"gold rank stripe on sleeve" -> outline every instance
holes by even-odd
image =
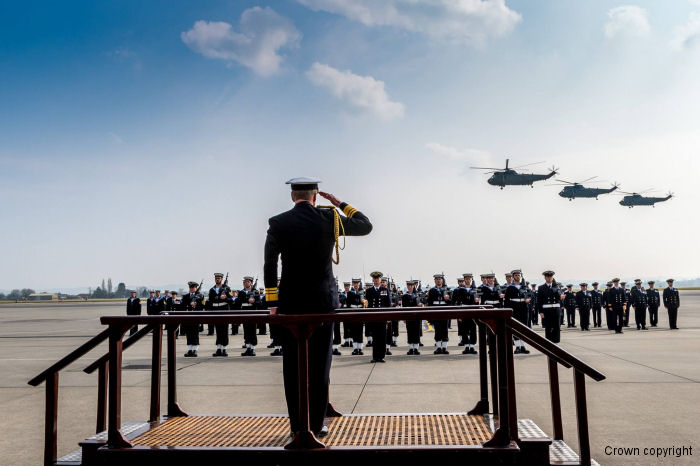
[[[353,207],[350,205],[346,205],[343,210],[343,213],[349,218],[351,218],[358,210]]]
[[[278,299],[278,292],[277,288],[265,288],[265,300],[268,301],[277,301]]]

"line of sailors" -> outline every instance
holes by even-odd
[[[481,274],[481,285],[474,284],[473,274],[467,273],[457,279],[458,286],[452,290],[446,286],[444,274],[435,274],[433,287],[424,293],[418,280],[409,280],[403,293],[379,271],[371,272],[372,282],[363,283],[358,277],[344,283],[344,290],[339,292],[340,307],[345,308],[411,307],[482,304],[513,309],[514,318],[530,327],[541,319],[547,339],[560,343],[560,330],[566,314],[567,328],[576,328],[576,310],[579,314],[581,331],[589,331],[591,313],[594,327],[602,327],[602,309],[605,309],[607,328],[621,334],[623,327],[629,327],[630,310],[634,307],[637,330],[646,330],[646,313],[648,309],[650,325],[655,328],[658,323],[658,310],[661,303],[668,309],[670,329],[677,329],[677,315],[680,304],[678,291],[673,286],[673,279],[668,279],[662,298],[651,280],[645,290],[640,279],[635,280],[635,286],[630,291],[618,277],[606,283],[606,290],[599,290],[597,281],[589,291],[587,283],[579,283],[580,291],[574,292],[571,283],[562,288],[554,279],[554,272],[550,270],[543,272],[545,283],[539,286],[524,281],[522,271],[517,269],[505,275],[506,283],[499,286],[493,273]],[[266,309],[264,294],[255,288],[253,276],[243,276],[243,289],[233,292],[223,280],[223,274],[216,272],[207,300],[199,291],[200,283],[188,281],[189,292],[179,298],[174,290],[170,296],[162,296],[159,290],[152,291],[147,301],[147,315],[171,311],[236,310],[245,311]],[[334,326],[332,355],[341,355],[340,347],[353,347],[352,355],[363,355],[364,346],[372,347],[372,362],[384,362],[392,347],[398,346],[399,321],[344,324]],[[473,319],[457,319],[458,346],[465,346],[461,354],[476,354],[477,327]],[[452,321],[440,320],[427,323],[434,328],[435,354],[448,354],[449,329]],[[423,333],[422,320],[406,321],[408,355],[419,355]],[[266,334],[266,324],[243,324],[245,356],[256,356],[257,334]],[[216,334],[216,357],[226,357],[229,343],[228,323],[208,327],[208,335]],[[187,357],[197,357],[202,326],[184,324],[180,330],[187,338]],[[275,325],[270,325],[272,356],[282,356],[282,346]],[[127,301],[127,315],[141,315],[140,299],[133,294]],[[523,342],[515,338],[515,353],[529,353]],[[238,335],[238,324],[232,324],[232,335]]]

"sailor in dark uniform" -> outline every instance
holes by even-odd
[[[647,330],[646,323],[647,296],[646,292],[643,288],[641,279],[635,279],[635,287],[631,291],[631,302],[635,310],[635,323],[638,330]]]
[[[129,315],[141,315],[141,306],[140,299],[136,295],[136,291],[130,291],[131,296],[127,299],[126,306],[126,313],[129,317]],[[130,329],[130,336],[137,332],[139,326],[135,325]]]
[[[580,291],[577,292],[575,296],[576,304],[579,311],[581,331],[590,331],[589,324],[590,326],[590,313],[593,301],[593,295],[587,290],[587,283],[580,283]]]
[[[631,306],[631,295],[630,290],[626,288],[626,282],[620,282],[620,285],[624,292],[625,302],[624,318],[623,323],[624,327],[629,327],[629,322]]]
[[[674,281],[673,279],[667,279],[667,288],[664,289],[663,294],[663,302],[665,307],[667,308],[669,320],[669,325],[671,329],[678,329],[677,320],[678,311],[680,304],[679,294],[678,290],[673,287]]]
[[[537,285],[531,282],[530,287],[529,299],[530,298],[529,308],[531,324],[533,325],[537,325],[539,320],[539,315],[537,305]]]
[[[399,333],[399,321],[388,321],[386,328],[386,333],[385,338],[387,355],[391,355],[390,348],[398,346],[397,342]],[[381,285],[389,290],[390,294],[391,306],[394,307],[398,304],[398,296],[396,292],[395,284],[390,284],[388,277],[382,277]]]
[[[601,317],[601,309],[603,305],[603,294],[598,288],[599,285],[597,281],[592,283],[593,289],[591,290],[592,304],[592,310],[594,327],[601,327],[602,323]]]
[[[560,343],[561,309],[562,293],[553,277],[555,272],[548,270],[543,272],[545,283],[538,287],[538,291],[537,302],[539,314],[542,319],[542,324],[545,330],[545,337],[554,343]]]
[[[270,324],[270,334],[271,342],[268,348],[274,348],[274,349],[270,356],[283,356],[282,341],[283,331],[279,325],[275,324]],[[264,304],[266,309],[270,309],[269,298],[266,292],[264,298]],[[280,281],[278,276],[277,284],[277,288],[279,288]]]
[[[610,302],[610,290],[612,289],[613,283],[610,281],[606,283],[606,289],[603,293],[602,303],[605,310],[606,316],[606,322],[608,330],[615,330],[615,318],[612,312],[612,307],[607,304]]]
[[[337,356],[341,355],[339,348],[341,345],[341,323],[339,322],[334,325],[334,329],[333,344],[332,354]],[[343,282],[344,290],[339,293],[339,308],[346,308],[347,294],[351,286],[351,282]],[[343,322],[344,332],[347,340],[349,334],[348,331],[348,325]],[[344,347],[348,345],[343,344]]]
[[[352,325],[348,323],[343,323],[343,340],[342,347],[353,347],[352,340]],[[344,289],[343,296],[340,300],[340,304],[341,308],[348,308],[347,299],[348,293],[352,287],[352,282],[344,282]]]
[[[465,282],[463,277],[458,277],[457,280],[458,286],[452,290],[452,305],[458,305],[458,297],[463,295],[463,294],[466,289],[464,284]],[[464,331],[462,319],[457,319],[457,334],[459,338],[458,346],[464,346],[465,344]]]
[[[243,283],[244,288],[239,291],[236,299],[233,304],[233,308],[244,312],[258,309],[260,304],[260,296],[253,288],[253,276],[244,276]],[[244,336],[244,342],[246,350],[240,355],[244,356],[257,356],[255,351],[258,341],[256,331],[257,325],[253,323],[243,324]]]
[[[369,234],[372,229],[369,219],[355,208],[326,193],[319,193],[343,212],[344,216],[333,209],[315,207],[319,180],[295,179],[288,181],[292,189],[293,208],[269,219],[269,227],[265,244],[264,281],[267,300],[271,313],[290,314],[331,313],[338,307],[338,294],[332,269],[333,251],[336,241],[334,223],[338,222],[346,236],[360,236]],[[317,435],[327,435],[327,428],[323,425],[328,403],[328,393],[333,324],[323,324],[316,328],[308,342],[309,410],[310,430]],[[299,430],[299,389],[298,342],[289,330],[283,328],[283,366],[284,386],[292,433]],[[277,283],[277,273],[280,254],[282,263],[282,275],[278,290]]]
[[[421,320],[408,320],[406,323],[406,330],[409,349],[406,355],[420,355],[419,349],[420,339]],[[418,294],[415,291],[415,285],[417,284],[417,280],[410,280],[406,282],[406,292],[400,297],[400,305],[403,307],[422,307],[423,303],[420,302]]]
[[[612,281],[613,285],[608,291],[607,300],[607,304],[613,319],[615,333],[619,334],[623,333],[622,328],[624,325],[624,318],[626,306],[625,290],[620,285],[620,279],[615,277]]]
[[[481,294],[480,297],[481,304],[493,306],[495,308],[502,307],[502,304],[500,300],[501,291],[499,287],[495,282],[495,275],[491,272],[486,274],[482,274],[482,278],[484,282],[479,288]]]
[[[576,312],[575,314],[576,306],[576,297],[573,291],[573,285],[571,284],[566,285],[567,289],[564,295],[564,304],[566,311],[567,324],[567,328],[575,328]]]
[[[155,313],[153,309],[155,300],[155,292],[156,291],[153,290],[149,291],[149,297],[147,298],[146,307],[147,315],[154,315],[154,312]]]
[[[435,286],[430,289],[428,293],[428,306],[445,306],[449,304],[450,298],[445,285],[443,274],[434,274],[434,280]],[[448,324],[447,320],[434,320],[430,322],[434,325],[434,337],[436,349],[433,354],[449,354],[447,348],[449,339],[448,332]]]
[[[453,305],[475,305],[478,301],[477,292],[473,282],[473,273],[463,273],[463,286],[456,289],[453,294]],[[477,337],[476,328],[476,324],[474,320],[470,318],[458,319],[458,329],[461,328],[462,334],[462,341],[464,348],[461,354],[477,354],[475,347]]]
[[[233,302],[233,296],[228,285],[223,283],[223,273],[215,273],[214,276],[215,283],[210,290],[206,304],[206,309],[213,311],[228,311]],[[228,324],[215,324],[216,342],[216,352],[211,355],[215,357],[224,357],[228,356],[227,347],[229,343]]]
[[[651,327],[656,327],[658,322],[658,310],[660,303],[660,296],[658,290],[654,288],[655,282],[653,281],[648,281],[647,298],[650,323]]]
[[[196,312],[204,310],[203,301],[203,297],[198,291],[199,283],[192,281],[188,282],[189,292],[183,295],[181,302],[181,308],[186,311]],[[182,332],[186,334],[188,352],[183,356],[188,357],[198,357],[199,339],[199,324],[181,325]]]
[[[160,290],[155,290],[154,303],[153,307],[154,315],[158,315],[165,311],[166,300],[166,296],[161,295]]]
[[[504,307],[509,308],[513,310],[513,317],[520,322],[529,327],[528,305],[530,301],[526,287],[522,282],[522,272],[519,268],[511,272],[512,276],[511,284],[505,289]],[[519,354],[521,353],[526,354],[530,353],[525,346],[524,342],[518,338],[514,338],[515,349],[514,353]]]
[[[389,289],[381,285],[382,272],[375,271],[370,274],[373,280],[373,285],[366,290],[365,296],[368,308],[387,308],[392,306],[391,298]],[[372,355],[371,363],[381,362],[385,362],[385,355],[391,355],[389,347],[386,343],[386,331],[387,323],[386,321],[368,323],[373,338]]]
[[[363,291],[360,286],[362,282],[360,278],[352,278],[352,287],[348,292],[346,300],[346,307],[352,309],[353,312],[357,312],[364,307],[363,302]],[[363,355],[363,336],[364,326],[363,322],[354,322],[350,324],[350,336],[349,341],[353,349],[352,355]]]

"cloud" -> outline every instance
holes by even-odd
[[[491,154],[487,151],[469,148],[465,149],[459,149],[441,144],[436,142],[430,142],[425,145],[426,148],[437,154],[445,156],[452,160],[479,163],[491,160]]]
[[[113,132],[108,132],[107,134],[111,141],[115,144],[121,144],[124,142],[122,138],[120,136]]]
[[[208,58],[219,59],[229,62],[236,62],[249,68],[261,76],[269,76],[278,72],[283,57],[277,53],[281,48],[292,48],[298,46],[301,35],[290,20],[279,15],[269,7],[263,8],[255,7],[246,10],[242,13],[237,32],[230,23],[218,21],[197,21],[191,29],[181,33],[181,40],[194,51],[200,53]]]
[[[613,8],[608,11],[608,19],[604,27],[605,36],[609,39],[617,37],[625,37],[629,38],[636,37],[642,37],[648,35],[650,31],[646,10],[637,6],[628,5]]]
[[[390,100],[385,90],[385,82],[377,80],[370,76],[362,76],[354,74],[348,70],[340,71],[328,65],[315,62],[306,74],[310,81],[317,86],[327,89],[337,98],[356,108],[368,111],[383,119],[388,120],[402,117],[404,113],[404,105]]]
[[[488,37],[504,35],[512,30],[522,18],[520,14],[506,6],[505,0],[430,0],[426,1],[406,0],[296,0],[314,11],[324,11],[340,15],[368,26],[391,26],[417,33],[421,33],[434,38],[459,42],[468,42],[478,45],[483,43]]]
[[[691,12],[688,22],[684,25],[678,26],[675,28],[673,37],[671,41],[671,47],[676,50],[682,50],[691,48],[697,45],[700,41],[700,12]]]

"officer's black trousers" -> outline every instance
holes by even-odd
[[[477,338],[477,329],[475,321],[472,319],[462,319],[458,320],[458,324],[461,322],[463,330],[463,337],[462,341],[466,344],[476,344]]]
[[[256,324],[252,323],[247,324],[243,324],[244,338],[244,343],[252,345],[257,347],[258,341],[256,331]]]
[[[267,333],[267,324],[265,323],[261,323],[263,324],[257,324],[258,332],[261,335],[266,335]]]
[[[608,330],[615,330],[616,325],[614,312],[610,308],[606,306],[606,322]]]
[[[549,309],[544,309],[542,322],[545,329],[545,337],[549,340],[555,343],[560,343],[560,328],[562,316],[561,308],[547,308]]]
[[[658,306],[649,306],[648,311],[649,309],[649,313],[650,323],[652,326],[656,326],[658,322]]]
[[[420,344],[420,340],[421,320],[413,320],[411,321],[406,321],[406,328],[408,343],[411,344]]]
[[[579,308],[580,322],[581,329],[589,329],[590,323],[590,309],[588,308]]]
[[[372,349],[373,359],[377,360],[384,359],[386,354],[386,332],[387,322],[372,322],[365,325],[369,327],[372,338]]]
[[[531,319],[531,323],[536,325],[538,322],[539,315],[537,311],[536,307],[533,306],[530,310]]]
[[[270,336],[272,345],[276,346],[280,346],[282,345],[281,338],[281,333],[280,326],[276,324],[270,324]]]
[[[352,338],[351,328],[351,324],[345,323],[344,321],[343,326],[343,337],[344,339],[348,339]]]
[[[398,337],[399,335],[399,321],[391,321],[392,336],[394,337]]]
[[[669,325],[671,329],[676,329],[677,327],[677,319],[678,309],[679,308],[676,307],[672,308],[667,308],[669,320]]]
[[[332,337],[333,327],[332,323],[325,323],[316,329],[310,337],[308,350],[309,402],[309,427],[312,432],[317,433],[322,429],[328,402],[329,376],[332,356]],[[282,336],[283,356],[283,372],[285,395],[288,409],[291,431],[298,431],[300,427],[299,416],[298,345],[297,340],[288,329],[280,326],[280,332]]]
[[[641,305],[639,304],[634,306],[635,312],[635,323],[637,327],[646,327],[646,305]]]
[[[351,329],[350,334],[352,339],[354,343],[363,343],[363,332],[364,322],[357,322],[349,324]]]
[[[575,307],[567,307],[566,309],[567,325],[574,327],[575,325],[576,318]]]
[[[186,337],[187,345],[199,345],[199,324],[187,325],[182,324],[181,329],[185,333]]]
[[[613,307],[612,314],[613,316],[616,334],[622,332],[622,328],[624,325],[624,318],[625,312],[622,307]]]
[[[602,325],[601,316],[601,309],[602,308],[598,307],[592,309],[593,318],[594,326],[598,327]]]
[[[434,335],[434,341],[449,341],[448,334],[448,320],[437,320],[435,321],[431,321],[435,330]]]
[[[238,335],[239,331],[239,324],[231,324],[231,335]]]
[[[207,324],[207,331],[208,335],[213,335],[215,331],[215,325],[213,324]],[[218,331],[217,332],[218,334]]]
[[[228,324],[215,324],[216,341],[216,345],[228,346],[229,342],[228,328]]]

